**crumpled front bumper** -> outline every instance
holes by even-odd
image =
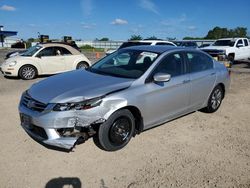
[[[56,104],[48,103],[50,104],[45,104],[34,99],[26,92],[24,92],[21,98],[19,105],[19,110],[21,121],[22,126],[28,134],[36,140],[43,144],[57,147],[65,149],[72,149],[77,143],[81,143],[94,134],[93,126],[97,124],[101,124],[105,122],[113,112],[127,105],[127,101],[123,99],[117,98],[109,99],[107,102],[104,98],[102,104],[93,108],[85,110],[53,111]]]
[[[58,130],[63,129],[75,129],[76,127],[80,128],[87,127],[93,124],[97,123],[101,123],[105,122],[102,113],[96,113],[96,109],[85,111],[77,112],[79,111],[52,112],[46,109],[44,112],[38,112],[33,110],[22,104],[22,98],[19,106],[19,110],[21,122],[21,125],[26,132],[33,138],[40,143],[47,145],[53,146],[69,150],[73,148],[80,138],[82,142],[82,138],[80,134],[71,135],[67,135],[67,136],[60,134]],[[105,113],[105,110],[102,111]]]
[[[31,126],[28,127],[28,126],[22,123],[22,126],[27,133],[33,138],[37,141],[47,145],[54,146],[60,148],[66,149],[69,150],[73,148],[76,143],[78,139],[78,137],[60,137],[57,132],[53,129],[51,129],[45,130],[46,134],[51,136],[48,136],[48,138],[44,138],[43,136],[39,135],[39,133],[35,132],[33,127]]]

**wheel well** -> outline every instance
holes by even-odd
[[[81,61],[77,63],[76,67],[79,67],[77,66],[81,63],[86,64],[89,68],[90,64],[88,62],[84,61]]]
[[[134,135],[139,134],[143,131],[144,124],[143,123],[143,116],[142,118],[140,110],[137,107],[133,106],[127,106],[121,109],[128,109],[133,115],[135,119],[135,130],[136,130]]]
[[[235,57],[235,54],[234,53],[230,53],[229,52],[228,57],[231,56],[232,56],[234,60]]]
[[[223,99],[225,95],[225,87],[223,83],[220,83],[216,86],[220,86],[222,88],[223,92]]]
[[[36,76],[38,74],[38,70],[34,65],[28,64],[24,64],[26,65],[21,66],[18,71],[18,75],[20,75],[20,72],[21,68],[25,67],[26,66],[30,66],[34,68],[36,72]]]

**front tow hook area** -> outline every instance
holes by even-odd
[[[66,138],[59,138],[51,140],[44,140],[43,142],[48,145],[54,146],[65,149],[70,150],[72,150],[74,147],[78,139],[79,138],[73,137],[70,137]]]

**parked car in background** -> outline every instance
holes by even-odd
[[[128,41],[123,43],[118,49],[122,49],[122,48],[134,46],[145,45],[153,45],[151,46],[155,45],[159,46],[160,45],[164,45],[175,46],[177,45],[173,43],[173,42],[161,40],[139,40],[137,41]],[[116,51],[117,50],[108,50],[106,53],[106,55],[108,55]]]
[[[64,44],[60,43],[42,43],[28,49],[28,50],[20,55],[15,56],[7,59],[3,63],[0,68],[1,72],[6,76],[16,77],[18,76],[26,80],[33,79],[38,75],[42,75],[55,74],[81,68],[86,68],[90,66],[90,62],[87,57],[74,48],[69,45]]]
[[[212,56],[217,60],[223,62],[227,67],[231,67],[231,64],[235,61],[246,60],[250,58],[250,44],[248,39],[246,38],[226,38],[215,41],[213,45],[206,47],[200,49],[206,52]]]
[[[219,63],[206,53],[196,50],[188,48],[181,48],[170,46],[150,46],[135,46],[121,49],[105,57],[86,70],[82,69],[50,77],[35,84],[22,95],[19,107],[21,119],[21,124],[26,132],[41,143],[67,149],[73,148],[77,143],[85,141],[92,136],[96,145],[105,150],[110,151],[118,150],[126,146],[132,137],[140,133],[145,130],[197,110],[200,110],[211,113],[218,110],[227,91],[230,83],[229,73],[225,66]]]
[[[202,44],[198,47],[201,48],[202,48],[210,46],[212,44],[204,43],[206,44]]]
[[[196,42],[190,41],[173,41],[173,43],[174,43],[178,46],[182,47],[197,48],[198,48],[198,46]]]

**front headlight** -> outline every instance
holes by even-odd
[[[10,62],[8,65],[11,67],[15,66],[17,63],[17,61],[12,61],[14,62]]]
[[[94,107],[99,106],[102,102],[102,98],[104,97],[98,97],[96,98],[95,98],[87,100],[81,102],[65,103],[59,103],[54,106],[53,111],[61,111],[78,110],[85,110],[90,109]]]

